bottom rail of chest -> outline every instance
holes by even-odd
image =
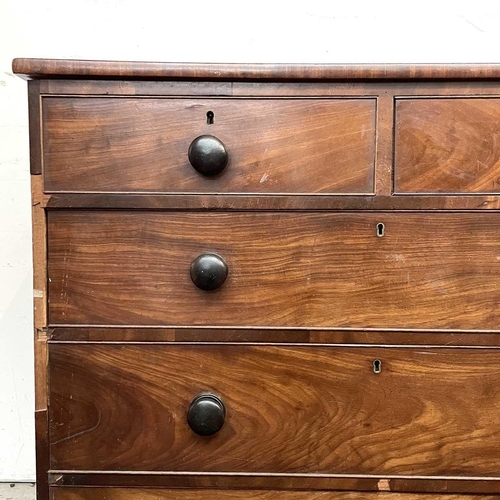
[[[191,500],[219,499],[224,500],[268,500],[272,499],[293,500],[491,500],[500,498],[498,495],[477,495],[436,493],[438,494],[418,494],[390,492],[369,493],[364,491],[359,492],[335,491],[294,491],[272,490],[228,490],[214,489],[210,490],[198,489],[169,489],[147,488],[112,488],[92,487],[88,488],[76,487],[51,487],[50,492],[50,500]]]

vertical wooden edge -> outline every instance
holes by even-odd
[[[36,484],[37,500],[48,500],[49,496],[49,476],[48,472],[49,468],[49,452],[48,429],[48,410],[36,410],[35,415],[36,454]]]
[[[48,352],[47,319],[47,266],[46,262],[47,246],[46,215],[44,207],[43,180],[41,175],[31,175],[32,199],[33,264],[34,345],[35,377],[35,425],[36,447],[36,468],[37,500],[48,500],[49,496],[48,480],[49,460],[48,411]]]
[[[385,90],[379,96],[377,100],[377,124],[376,147],[375,186],[375,191],[378,196],[391,196],[393,188],[393,151],[394,141],[393,137],[394,127],[394,96],[393,91]]]
[[[397,148],[398,140],[397,136],[398,130],[397,124],[398,112],[398,105],[402,100],[396,97],[394,100],[394,129],[393,133],[394,139],[393,138],[394,143],[393,162],[394,160],[393,177],[393,192],[396,194],[404,194],[404,192],[401,192],[398,187],[398,180],[397,157]]]
[[[47,335],[45,331],[35,329],[35,411],[47,411],[48,407],[48,379],[47,375],[48,363],[48,348]]]
[[[32,175],[42,175],[42,169],[41,118],[40,84],[39,81],[32,80],[28,82],[29,127],[30,159],[30,171]]]
[[[45,329],[48,323],[47,310],[47,240],[46,214],[45,209],[46,201],[43,192],[43,180],[41,175],[31,175],[32,199],[32,221],[33,243],[33,268],[34,272],[33,283],[34,311],[34,325],[36,330],[41,330]]]

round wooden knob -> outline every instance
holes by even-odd
[[[188,153],[189,160],[192,166],[200,173],[206,176],[212,176],[218,174],[224,170],[228,161],[228,154],[224,145],[218,138],[210,135],[202,135],[193,140],[189,148]]]
[[[218,432],[223,426],[225,419],[225,407],[220,398],[212,394],[200,394],[192,401],[189,407],[187,417],[188,423],[191,429],[197,434],[205,436],[209,436]]]
[[[197,287],[203,290],[210,291],[214,290],[223,285],[228,275],[228,267],[226,262],[223,258],[216,254],[211,253],[207,253],[199,256],[192,262],[190,270],[190,275],[193,282]]]

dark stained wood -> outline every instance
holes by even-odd
[[[500,496],[486,496],[479,497],[464,495],[445,494],[441,495],[422,495],[395,493],[337,492],[324,492],[286,491],[272,490],[268,491],[258,490],[214,490],[210,491],[196,490],[163,489],[99,488],[52,487],[51,492],[51,500],[101,500],[105,498],[109,500],[205,500],[213,498],[224,500],[245,500],[249,499],[266,500],[276,499],[293,500],[432,500],[491,500],[500,498]]]
[[[164,79],[251,80],[379,80],[420,79],[500,79],[500,64],[436,64],[432,65],[420,64],[407,65],[403,64],[227,64],[179,63],[107,61],[18,58],[13,60],[13,73],[34,78],[79,77],[88,79],[97,78],[116,78],[133,79],[137,78]]]
[[[227,211],[236,210],[240,211],[271,210],[291,211],[298,210],[331,211],[348,210],[379,211],[383,210],[398,211],[422,211],[436,210],[459,211],[498,211],[500,207],[500,196],[427,196],[423,195],[391,196],[349,196],[345,195],[331,196],[326,195],[304,196],[261,196],[216,194],[212,195],[189,195],[177,196],[163,195],[70,193],[46,195],[46,207],[50,209],[55,208],[82,208],[152,210],[208,210]]]
[[[115,327],[89,328],[69,327],[63,328],[49,328],[48,335],[50,342],[94,342],[98,341],[165,342],[195,342],[268,343],[275,344],[290,343],[351,344],[397,345],[456,346],[478,346],[500,347],[500,333],[445,332],[433,331],[426,332],[416,331],[388,331],[384,332],[371,330],[362,331],[350,330],[328,330],[288,329],[232,328],[127,328]]]
[[[30,150],[30,173],[33,175],[38,175],[42,173],[42,162],[41,139],[41,114],[40,81],[30,81],[28,84],[28,98],[29,104],[28,108],[29,114],[29,128]]]
[[[211,474],[167,473],[108,473],[80,472],[49,474],[50,484],[61,486],[83,486],[140,487],[146,484],[151,488],[232,489],[240,490],[244,489],[257,490],[267,489],[272,490],[318,490],[391,492],[394,496],[395,492],[416,493],[437,493],[446,494],[459,493],[476,494],[500,494],[500,480],[490,478],[460,479],[443,477],[439,478],[419,477],[381,477],[366,475],[347,476],[343,475],[324,475],[302,474],[287,475],[240,473]],[[473,497],[478,500],[483,497]]]
[[[396,110],[395,159],[395,191],[401,193],[500,193],[500,147],[498,125],[500,118],[500,98],[456,98],[454,99],[418,99],[398,100]]]
[[[229,346],[206,345],[198,346],[102,344],[76,345],[52,344],[50,348],[50,402],[51,470],[99,470],[308,473],[440,476],[497,477],[500,456],[498,371],[500,367],[500,351],[485,349],[446,349],[353,347]],[[226,422],[218,434],[202,438],[191,431],[186,421],[186,411],[193,397],[202,392],[212,392],[220,397],[226,406]],[[382,360],[382,373],[374,374],[372,364],[374,359]]]
[[[81,95],[88,96],[93,95],[114,96],[205,96],[231,96],[233,92],[233,86],[232,82],[213,81],[209,82],[197,81],[150,81],[96,80],[47,80],[36,80],[40,86],[40,92],[44,95]]]
[[[230,81],[134,80],[98,80],[46,79],[38,81],[40,85],[40,92],[44,95],[57,95],[152,96],[230,96],[250,98],[255,97],[320,97],[401,96],[426,97],[439,95],[446,96],[469,96],[481,95],[485,96],[500,95],[500,83],[494,80],[486,81],[400,81],[394,82],[388,81],[366,82],[353,80],[348,82],[337,81],[333,82],[310,81],[304,82]]]
[[[48,424],[48,410],[46,409],[35,411],[35,427],[36,449],[36,490],[37,500],[48,500],[49,496],[48,471],[49,467],[49,447]],[[37,375],[41,372],[36,371]]]
[[[43,99],[44,125],[44,174],[46,191],[91,191],[229,193],[373,193],[375,137],[375,99],[266,99],[244,100],[212,99],[61,98],[47,97]],[[188,161],[188,149],[194,139],[203,134],[214,135],[223,142],[229,153],[229,162],[224,172],[215,177],[206,177],[195,171]],[[214,112],[214,124],[207,124],[208,111]]]
[[[283,96],[353,96],[406,96],[426,98],[430,96],[464,96],[469,97],[477,95],[490,96],[500,95],[500,82],[493,80],[488,81],[458,80],[451,81],[441,80],[370,81],[351,80],[347,82],[340,81],[332,82],[312,81],[286,82],[251,81],[233,82],[232,87],[232,95],[244,97]],[[63,80],[56,81],[62,86]]]
[[[215,326],[338,327],[387,329],[476,330],[499,330],[500,256],[497,238],[500,227],[500,219],[484,213],[470,214],[441,213],[429,214],[395,213],[176,213],[117,211],[50,211],[48,217],[50,325],[88,325]],[[221,288],[213,292],[201,291],[192,282],[189,273],[191,262],[205,251],[219,253],[229,265],[229,277]],[[385,237],[377,237],[376,227],[379,222],[385,223]]]

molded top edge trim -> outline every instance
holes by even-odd
[[[445,80],[500,79],[500,64],[323,64],[237,64],[137,62],[18,58],[13,60],[13,72],[29,79],[58,78],[93,79],[133,79],[198,80],[258,80],[279,81],[302,80],[412,80],[416,79],[435,80]]]

